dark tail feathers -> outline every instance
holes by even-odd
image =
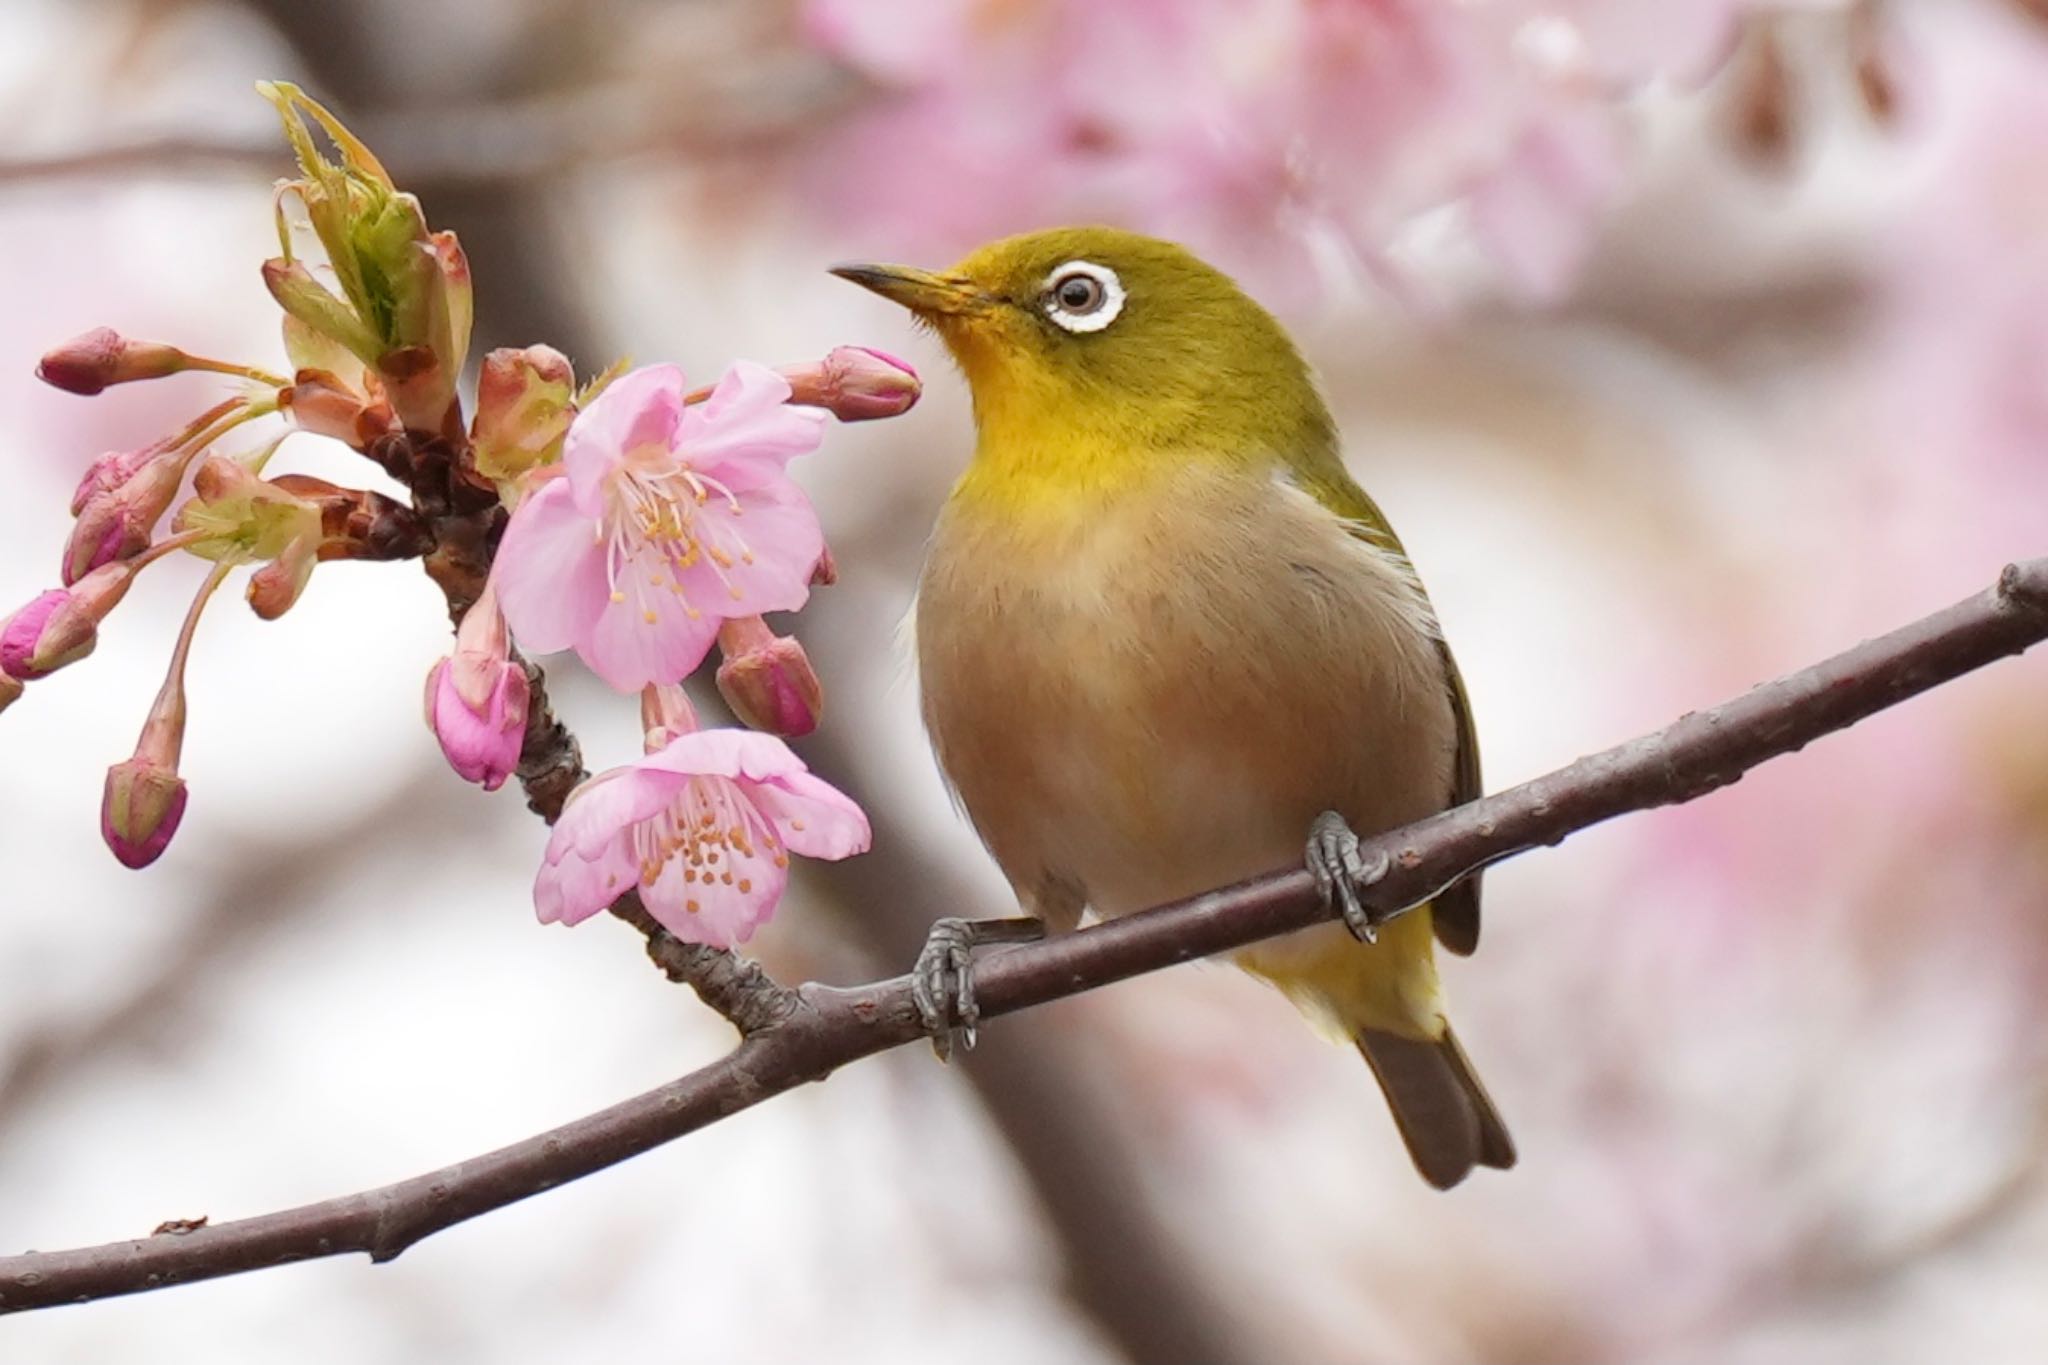
[[[1354,1040],[1381,1085],[1401,1135],[1421,1176],[1438,1189],[1448,1189],[1460,1183],[1476,1164],[1505,1169],[1515,1165],[1516,1151],[1504,1124],[1448,1025],[1438,1041],[1419,1041],[1376,1029],[1361,1029]]]

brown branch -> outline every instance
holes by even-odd
[[[871,94],[856,77],[821,60],[777,62],[749,81],[732,81],[689,97],[676,88],[598,88],[467,104],[377,110],[355,118],[355,130],[409,186],[424,180],[471,191],[540,184],[551,178],[644,157],[686,159],[742,156],[780,148]],[[0,156],[0,187],[74,178],[177,177],[211,173],[269,178],[276,174],[279,154],[274,138],[175,134],[12,157]]]
[[[436,1231],[635,1156],[861,1059],[922,1037],[906,978],[849,989],[803,987],[788,1014],[744,1038],[728,1057],[642,1096],[481,1157],[379,1189],[263,1216],[97,1247],[0,1259],[0,1313],[78,1302],[355,1250],[386,1261]],[[1749,769],[1948,680],[2048,639],[2048,558],[2006,568],[1994,588],[1845,653],[1545,776],[1367,841],[1391,860],[1390,872],[1362,892],[1370,906],[1391,917],[1474,869],[1630,811],[1689,801],[1734,781]],[[979,969],[978,993],[984,1015],[994,1017],[1317,924],[1328,917],[1305,871],[1288,870],[992,957]]]

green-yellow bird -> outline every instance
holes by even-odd
[[[896,266],[839,266],[834,272],[909,308],[944,340],[970,383],[979,443],[935,526],[917,600],[916,639],[925,720],[941,767],[1028,913],[1056,932],[1073,928],[1085,910],[1112,917],[1231,883],[1304,857],[1353,930],[1336,923],[1245,949],[1235,959],[1359,1047],[1377,1077],[1417,1168],[1436,1187],[1455,1185],[1476,1165],[1512,1166],[1515,1148],[1444,1017],[1431,936],[1455,953],[1470,954],[1480,933],[1476,877],[1374,933],[1352,890],[1361,868],[1354,830],[1382,831],[1479,795],[1479,765],[1465,692],[1424,590],[1385,518],[1341,463],[1335,426],[1306,365],[1282,327],[1225,275],[1174,244],[1093,226],[998,240],[940,274]],[[955,924],[934,949],[960,967],[974,931]]]

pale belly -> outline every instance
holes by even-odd
[[[1086,522],[1028,530],[949,511],[936,532],[919,597],[917,637],[925,716],[941,766],[1025,906],[1065,924],[1085,905],[1107,917],[1125,913],[1298,862],[1310,822],[1324,809],[1340,810],[1361,832],[1382,829],[1441,810],[1450,797],[1456,728],[1425,599],[1395,562],[1358,539],[1313,500],[1289,487],[1190,476],[1153,497],[1132,496]]]

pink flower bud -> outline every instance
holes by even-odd
[[[698,716],[684,689],[678,684],[651,684],[642,689],[640,704],[641,722],[645,751],[652,754],[678,736],[696,732],[700,727]]]
[[[164,766],[140,752],[135,757],[108,768],[101,815],[103,838],[118,860],[131,869],[145,868],[161,855],[178,828],[187,802],[187,787],[173,766]]]
[[[183,479],[184,461],[166,454],[143,461],[124,481],[110,488],[101,488],[89,494],[77,513],[78,519],[66,546],[61,578],[67,586],[106,564],[131,558],[149,546],[155,528],[177,493]]]
[[[161,452],[162,446],[153,446],[133,451],[106,452],[91,463],[74,492],[69,510],[74,517],[81,514],[87,504],[95,494],[112,490],[125,482],[147,462]]]
[[[134,575],[133,565],[119,560],[93,571],[72,587],[47,591],[0,624],[0,671],[24,681],[40,678],[91,653],[97,642],[97,625],[126,594]]]
[[[452,768],[466,780],[480,784],[488,791],[497,790],[516,769],[523,745],[531,690],[524,668],[509,656],[509,638],[493,593],[488,588],[463,619],[453,655],[433,666],[426,683],[425,716]]]
[[[529,683],[522,668],[508,661],[498,663],[488,672],[483,705],[474,707],[464,696],[456,661],[452,657],[436,663],[427,680],[427,719],[451,767],[465,780],[481,784],[486,791],[496,791],[516,769],[523,744],[529,701]]]
[[[787,368],[780,371],[792,386],[791,403],[824,408],[842,421],[851,422],[893,417],[909,410],[921,396],[921,381],[911,364],[885,352],[860,346],[840,346],[814,364]]]
[[[738,718],[752,729],[792,738],[809,734],[816,728],[822,708],[822,687],[800,642],[792,638],[774,636],[759,616],[725,622],[718,635],[724,658],[716,674],[716,686]]]
[[[94,396],[113,384],[163,377],[187,369],[189,358],[178,349],[161,343],[130,341],[108,327],[91,330],[45,353],[37,367],[37,376],[53,386],[81,396]]]
[[[187,717],[184,677],[200,615],[225,576],[225,569],[217,566],[202,584],[187,611],[162,684],[152,704],[131,759],[109,768],[104,790],[101,817],[103,838],[120,862],[132,869],[147,866],[160,856],[178,828],[186,807],[187,791],[178,771]]]
[[[0,712],[4,712],[11,704],[21,696],[25,688],[21,681],[6,673],[0,671]]]

